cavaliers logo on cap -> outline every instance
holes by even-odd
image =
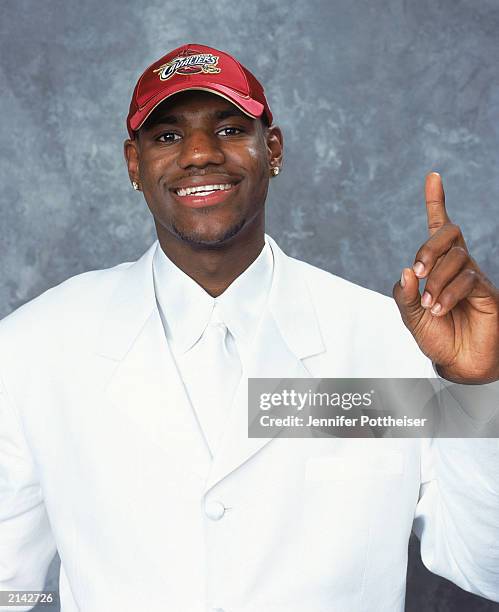
[[[193,54],[186,56],[179,56],[157,68],[152,72],[158,73],[160,80],[164,81],[169,79],[176,73],[183,75],[190,75],[200,73],[218,73],[222,70],[216,66],[220,57],[210,54]]]

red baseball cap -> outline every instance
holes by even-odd
[[[134,89],[127,119],[127,127],[130,137],[134,139],[134,132],[138,130],[156,107],[163,101],[177,93],[188,90],[202,90],[211,92],[227,99],[252,118],[265,116],[271,125],[273,118],[261,84],[252,73],[229,54],[204,45],[194,44],[186,44],[168,53],[146,69],[139,79]]]

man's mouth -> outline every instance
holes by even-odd
[[[178,202],[184,206],[191,208],[202,208],[214,206],[223,203],[226,199],[230,198],[232,194],[236,192],[240,184],[240,181],[231,183],[208,183],[174,188],[171,190]]]
[[[177,195],[181,197],[189,196],[195,194],[201,197],[209,195],[218,191],[225,191],[229,190],[235,186],[231,183],[227,183],[225,184],[213,184],[182,188],[176,189],[174,190]]]

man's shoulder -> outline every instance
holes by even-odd
[[[328,350],[352,356],[352,366],[356,372],[364,372],[366,376],[413,376],[417,373],[422,376],[428,375],[429,369],[427,359],[420,350],[411,334],[404,324],[394,298],[361,286],[303,261],[289,258],[289,265],[295,277],[299,275],[303,280],[303,285],[308,292],[320,327],[322,337]]]
[[[39,332],[51,333],[55,327],[66,327],[65,323],[75,326],[95,317],[101,314],[122,274],[134,262],[124,262],[112,267],[84,272],[69,278],[59,284],[48,289],[38,296],[23,304],[0,321],[0,338],[5,339],[12,334],[17,338],[28,333],[33,336]]]
[[[289,263],[305,282],[315,302],[323,303],[328,305],[333,302],[336,304],[339,302],[362,305],[364,308],[368,303],[370,307],[392,310],[395,305],[393,298],[371,289],[362,286],[302,260],[291,257],[288,258]]]

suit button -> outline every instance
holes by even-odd
[[[212,520],[217,521],[221,519],[224,515],[225,511],[225,507],[221,502],[217,501],[207,501],[205,504],[205,512],[206,516]]]

